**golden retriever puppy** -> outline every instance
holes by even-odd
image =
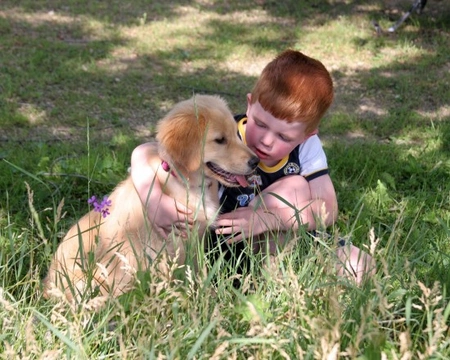
[[[180,239],[172,235],[165,239],[152,230],[152,214],[148,214],[135,189],[131,177],[120,183],[109,197],[109,215],[93,210],[80,219],[68,232],[59,246],[51,262],[48,274],[44,280],[44,297],[50,297],[55,287],[63,291],[69,300],[79,300],[83,296],[117,296],[132,289],[137,270],[145,270],[162,252],[170,259],[176,259],[180,264],[184,264],[186,242],[200,240],[204,231],[214,222],[219,210],[218,181],[227,186],[246,185],[245,176],[251,174],[259,163],[259,159],[237,136],[237,125],[225,101],[218,96],[199,95],[179,103],[158,123],[156,142],[149,147],[145,159],[155,168],[159,167],[154,179],[149,181],[159,182],[164,193],[190,208],[195,215],[199,236],[191,236],[186,239]]]

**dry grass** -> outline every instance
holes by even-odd
[[[0,325],[2,329],[1,358],[65,358],[296,359],[352,358],[397,359],[449,358],[449,279],[450,189],[448,183],[450,169],[449,104],[450,2],[443,0],[429,0],[423,15],[414,15],[394,34],[377,35],[371,23],[374,19],[386,30],[410,5],[410,0],[365,2],[361,1],[218,1],[212,0],[75,2],[28,0],[3,0],[0,6],[0,135],[0,267]],[[298,233],[298,245],[281,263],[280,277],[260,270],[257,258],[251,271],[241,279],[242,287],[236,290],[227,274],[227,263],[211,269],[207,261],[198,277],[189,272],[175,284],[153,274],[141,274],[140,285],[132,294],[108,305],[95,315],[85,309],[73,310],[61,302],[44,302],[40,295],[40,282],[54,248],[75,217],[86,211],[89,194],[106,194],[125,176],[131,151],[138,144],[153,137],[155,123],[176,102],[198,92],[224,95],[236,114],[245,111],[245,97],[265,64],[276,54],[291,46],[321,60],[330,71],[335,84],[336,100],[320,127],[340,204],[340,217],[331,234],[350,236],[356,245],[372,247],[380,269],[374,279],[360,288],[332,275],[331,240],[315,240]],[[34,195],[28,197],[26,181]]]

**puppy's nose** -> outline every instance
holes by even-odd
[[[260,161],[260,159],[256,156],[252,156],[248,162],[248,165],[251,169],[255,169],[258,165]]]

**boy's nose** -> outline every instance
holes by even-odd
[[[266,133],[267,134],[263,134],[265,135],[261,137],[260,142],[263,146],[270,149],[272,147],[273,141],[273,137],[270,133]]]

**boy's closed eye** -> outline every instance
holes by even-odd
[[[286,134],[278,133],[277,135],[283,142],[290,143],[294,140],[290,138],[291,137],[284,135]],[[254,122],[257,127],[262,128],[268,128],[266,124],[258,119],[254,119]]]
[[[266,124],[256,119],[254,121],[255,125],[261,128],[265,128],[267,127]]]
[[[289,143],[293,141],[294,140],[290,138],[283,134],[278,134],[279,138],[284,142]]]

